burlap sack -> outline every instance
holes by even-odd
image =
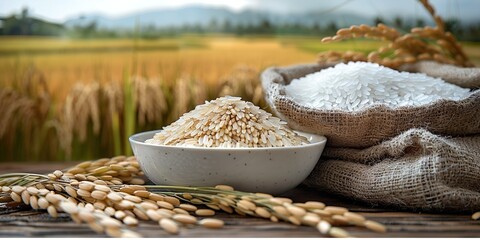
[[[444,79],[444,80],[465,88],[480,88],[480,72],[479,68],[461,68],[451,65],[444,64],[440,64],[436,62],[430,61],[422,61],[412,64],[407,64],[402,66],[401,69],[402,71],[417,72],[421,72],[433,77],[438,77]]]
[[[305,183],[310,186],[366,202],[375,205],[391,206],[409,210],[470,212],[480,210],[480,135],[467,137],[449,138],[435,135],[423,129],[411,129],[392,139],[375,146],[364,149],[342,148],[326,148],[322,154],[322,158]]]
[[[429,105],[416,107],[403,107],[394,109],[381,106],[371,107],[355,112],[315,109],[300,105],[285,94],[284,87],[292,80],[320,70],[332,65],[306,64],[280,68],[275,67],[265,70],[261,77],[266,100],[274,113],[281,118],[287,121],[293,129],[320,134],[328,137],[327,146],[362,148],[372,146],[412,128],[424,128],[436,134],[458,136],[480,133],[480,91],[472,92],[470,97],[461,101],[443,100]],[[408,70],[425,72],[443,78],[451,83],[467,87],[480,86],[480,68],[463,68],[427,62],[404,66]]]

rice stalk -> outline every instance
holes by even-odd
[[[51,103],[51,96],[47,84],[43,75],[36,70],[33,66],[29,66],[26,71],[21,73],[17,80],[12,86],[0,89],[0,109],[2,109],[2,114],[0,117],[0,141],[4,142],[6,147],[3,157],[9,159],[24,158],[39,158],[41,153],[40,151],[45,144],[45,138],[48,131],[47,123],[50,116],[52,108]]]
[[[208,86],[203,82],[198,80],[192,79],[190,81],[190,93],[192,97],[192,102],[193,106],[195,106],[204,103],[207,99],[208,101]]]
[[[75,121],[73,111],[74,106],[73,100],[73,96],[68,95],[58,115],[57,119],[52,120],[50,124],[53,126],[56,131],[56,137],[63,140],[59,142],[61,147],[65,151],[65,156],[67,160],[71,158],[73,137],[74,137],[74,125]]]
[[[136,116],[136,105],[135,103],[137,98],[136,93],[132,88],[132,79],[128,76],[126,70],[124,73],[123,85],[124,107],[123,123],[124,125],[124,148],[123,152],[128,155],[132,154],[128,139],[128,136],[135,134]]]
[[[78,136],[79,143],[83,143],[87,142],[88,129],[92,126],[93,134],[98,136],[101,127],[100,118],[100,87],[98,83],[94,83],[89,85],[77,84],[73,87],[72,91],[68,94],[64,103],[57,116],[57,118],[52,120],[50,124],[53,126],[56,131],[61,147],[65,152],[66,158],[69,159],[72,157],[72,153],[75,136]]]
[[[71,98],[70,104],[72,105],[68,108],[72,109],[68,113],[73,115],[68,119],[73,121],[67,124],[73,127],[73,131],[78,134],[80,142],[85,142],[87,137],[88,125],[92,123],[94,133],[98,134],[100,128],[99,105],[99,84],[95,82],[95,83],[87,85],[79,84],[75,85],[71,93],[67,98]]]
[[[143,78],[135,77],[132,82],[134,89],[136,97],[137,118],[139,126],[143,126],[147,123],[161,123],[164,121],[163,117],[167,110],[167,104],[165,96],[162,89],[161,82],[156,79],[150,79],[150,80]]]
[[[319,54],[319,62],[324,63],[356,61],[365,61],[374,62],[392,68],[398,69],[402,65],[424,60],[431,60],[443,63],[466,67],[471,67],[473,65],[452,33],[445,31],[444,23],[441,17],[436,14],[434,9],[427,0],[419,0],[435,21],[436,25],[435,27],[412,28],[409,33],[401,35],[395,28],[380,24],[372,27],[364,24],[347,28],[339,29],[335,36],[322,38],[322,42],[326,43],[350,39],[365,38],[382,41],[386,43],[378,49],[367,54],[353,51],[341,52],[333,51],[323,52]]]
[[[38,149],[40,145],[45,144],[42,142],[36,142],[36,138],[45,128],[45,124],[47,120],[48,112],[42,112],[47,100],[39,98],[33,99],[28,96],[22,95],[11,89],[0,89],[0,109],[2,109],[2,113],[0,116],[0,139],[6,140],[10,142],[9,144],[16,144],[24,147],[18,151],[12,147],[11,152],[12,155],[25,154],[24,157],[33,157],[34,149]]]
[[[6,135],[8,130],[12,129],[15,119],[14,117],[15,113],[20,107],[22,103],[19,101],[21,97],[13,91],[8,89],[0,89],[0,108],[3,112],[0,116],[0,138]]]
[[[85,222],[92,230],[114,237],[141,236],[126,227],[139,225],[139,220],[158,222],[160,228],[171,234],[177,234],[184,228],[189,228],[196,225],[212,229],[224,227],[224,221],[210,217],[216,215],[217,211],[267,219],[273,222],[283,221],[296,225],[303,225],[317,228],[320,233],[335,237],[350,237],[350,234],[338,226],[352,226],[365,227],[376,232],[386,232],[386,227],[380,223],[369,220],[357,213],[350,212],[345,207],[327,206],[323,203],[311,201],[303,203],[294,203],[291,199],[278,197],[263,193],[252,193],[237,191],[228,185],[219,185],[215,187],[199,187],[144,185],[138,177],[144,175],[134,157],[119,156],[114,158],[83,162],[63,171],[57,170],[47,175],[23,173],[13,173],[0,175],[0,200],[10,206],[17,205],[25,205],[39,211],[46,211],[53,217],[57,217],[59,212],[65,212],[77,223]],[[200,220],[196,217],[209,217]]]
[[[190,91],[189,81],[189,77],[184,75],[177,79],[174,86],[173,93],[173,105],[170,114],[169,121],[172,121],[176,119],[186,112],[190,109],[191,96]]]
[[[109,83],[103,87],[103,94],[105,98],[105,101],[107,105],[107,113],[105,114],[104,127],[111,130],[112,135],[113,147],[113,151],[115,155],[120,155],[122,152],[121,139],[120,132],[121,134],[120,119],[120,112],[122,112],[123,100],[122,92],[120,88],[117,84]]]
[[[231,73],[221,79],[220,80],[220,88],[218,91],[217,96],[221,97],[224,96],[239,96],[248,101],[252,102],[258,106],[265,106],[263,99],[263,93],[260,80],[258,80],[259,76],[259,71],[252,67],[245,65],[239,65],[234,68]]]
[[[438,15],[437,15],[435,10],[428,0],[419,0],[419,1],[429,13],[435,22],[437,27],[438,27],[443,33],[445,29],[445,25],[443,19]]]

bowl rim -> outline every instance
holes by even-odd
[[[299,131],[293,130],[294,132],[299,133],[305,135],[310,135],[319,138],[319,140],[314,142],[310,142],[306,144],[293,146],[279,147],[259,147],[255,148],[243,147],[236,148],[216,147],[208,147],[186,146],[163,145],[147,143],[133,139],[143,135],[150,134],[159,132],[163,130],[153,130],[151,131],[147,131],[134,134],[129,137],[129,140],[131,144],[133,143],[139,145],[157,147],[175,149],[201,150],[212,151],[217,151],[226,150],[230,151],[234,150],[236,151],[240,150],[247,151],[262,151],[269,150],[292,149],[299,149],[307,147],[312,147],[318,145],[322,145],[326,143],[327,139],[325,136],[316,134]]]

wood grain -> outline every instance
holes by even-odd
[[[472,221],[469,214],[441,214],[401,212],[391,209],[377,208],[317,191],[301,186],[283,195],[299,202],[314,200],[321,201],[329,205],[343,206],[360,213],[369,219],[384,223],[388,228],[388,234],[376,233],[369,230],[357,227],[343,227],[355,237],[480,237],[480,221]],[[67,214],[61,213],[57,219],[52,218],[46,213],[42,211],[34,211],[25,207],[7,208],[4,204],[0,204],[0,237],[107,237],[103,235],[97,234],[88,228],[86,224],[77,224],[72,222]],[[224,220],[226,224],[224,228],[219,230],[214,230],[197,227],[183,229],[177,237],[202,237],[206,238],[213,237],[323,237],[315,228],[293,225],[285,223],[273,223],[263,219],[218,213],[216,217]],[[0,173],[13,172],[32,172],[41,173],[63,168],[73,165],[73,163],[39,164],[9,164],[1,163],[0,168]],[[152,222],[141,222],[136,230],[146,237],[172,237],[161,229],[157,224]]]

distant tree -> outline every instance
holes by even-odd
[[[321,31],[319,23],[315,22],[312,26],[311,29],[313,34],[316,34],[321,32]]]
[[[245,24],[243,30],[243,32],[244,34],[249,33],[255,33],[255,32],[257,28],[255,25],[250,22],[249,22]]]
[[[29,15],[29,11],[28,8],[23,8],[21,12],[21,19],[27,19]]]
[[[31,33],[32,22],[30,17],[29,16],[29,11],[26,7],[22,9],[21,14],[21,20],[20,18],[22,30],[22,35],[30,35]]]
[[[245,29],[247,28],[243,25],[245,24],[239,23],[235,26],[235,34],[240,35],[246,34],[245,33]]]
[[[451,18],[446,20],[445,21],[445,30],[454,33],[459,33],[461,29],[461,24],[459,19]]]
[[[159,33],[157,28],[156,25],[151,23],[152,24],[145,25],[147,26],[142,27],[140,34],[142,38],[150,39],[154,39],[158,38],[160,34]],[[104,32],[103,30],[102,33]],[[184,26],[183,28],[185,28]]]
[[[21,31],[21,28],[18,20],[15,15],[4,18],[2,22],[3,34],[6,35],[20,35]]]
[[[269,20],[268,19],[264,19],[260,22],[259,27],[259,33],[267,34],[272,33],[273,29],[272,30],[272,26]]]
[[[19,34],[22,35],[30,35],[31,31],[31,22],[29,16],[29,12],[28,8],[23,8],[20,14],[20,17],[18,21],[19,26],[20,30]]]
[[[74,31],[82,38],[89,38],[94,37],[95,34],[97,30],[97,25],[96,21],[92,20],[91,22],[85,25],[78,25],[74,27]]]
[[[229,21],[231,20],[225,19],[222,26],[222,30],[225,32],[231,32],[233,31],[232,27],[232,23]]]
[[[331,21],[326,27],[326,31],[328,35],[332,35],[331,34],[336,32],[338,29],[337,24],[333,21]]]
[[[425,26],[425,20],[420,18],[417,18],[415,22],[415,26],[417,27],[421,27]]]
[[[463,37],[464,40],[473,41],[480,41],[480,21],[471,24],[467,26],[465,26],[465,29]]]
[[[217,19],[213,18],[212,18],[209,23],[208,26],[208,31],[213,32],[217,32],[219,27],[219,25]]]
[[[374,24],[375,26],[381,23],[385,23],[384,19],[382,17],[378,16],[374,18]]]
[[[195,24],[194,24],[192,28],[193,32],[198,33],[204,33],[205,31],[204,27],[201,24],[197,23]]]
[[[93,21],[91,22],[84,27],[85,34],[88,36],[91,36],[97,29],[97,25],[96,21]]]
[[[51,23],[40,19],[32,18],[29,14],[28,8],[24,8],[19,14],[15,14],[2,18],[1,34],[4,35],[61,35],[65,28],[60,24]]]
[[[403,19],[401,17],[397,16],[394,18],[394,22],[393,23],[395,27],[399,29],[403,29],[404,27]]]

